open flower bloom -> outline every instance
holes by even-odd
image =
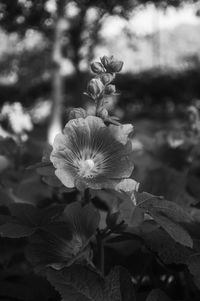
[[[85,261],[90,261],[92,255],[92,251],[90,246],[90,242],[94,235],[99,224],[99,220],[100,218],[98,210],[90,203],[83,207],[80,202],[75,202],[66,206],[61,221],[54,222],[40,229],[29,238],[30,242],[27,248],[26,253],[32,264],[38,268],[42,268],[45,266],[50,266],[56,269],[60,269],[71,264],[76,261],[80,262]]]
[[[66,187],[71,188],[76,187],[81,190],[88,188],[98,189],[107,188],[118,189],[118,184],[121,190],[121,180],[124,184],[124,179],[129,178],[133,170],[132,153],[132,147],[128,137],[133,128],[131,124],[119,126],[111,125],[107,127],[99,117],[89,116],[85,118],[79,118],[71,120],[67,123],[62,134],[58,134],[55,138],[53,145],[53,150],[50,156],[50,159],[55,168],[55,174]],[[133,186],[137,184],[133,179]]]

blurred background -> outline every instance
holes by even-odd
[[[34,139],[51,143],[55,135],[60,132],[63,125],[67,120],[67,107],[83,106],[91,111],[92,104],[83,94],[92,75],[89,68],[91,62],[98,59],[104,55],[113,55],[118,59],[124,61],[123,71],[117,76],[116,85],[121,95],[111,100],[110,111],[125,121],[130,121],[138,125],[138,131],[145,131],[155,127],[159,128],[164,121],[180,119],[185,106],[192,104],[200,107],[200,1],[192,1],[170,0],[166,1],[112,0],[11,0],[0,0],[0,136],[17,135],[23,141]]]

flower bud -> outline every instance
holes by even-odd
[[[97,74],[101,74],[101,73],[105,72],[103,65],[99,62],[95,62],[91,64],[91,69],[93,72]]]
[[[100,75],[100,78],[103,84],[106,85],[107,85],[113,81],[115,77],[115,74],[108,73],[104,73]]]
[[[116,73],[121,71],[123,66],[123,62],[121,61],[114,60],[108,65],[107,70],[109,72],[114,72]]]
[[[96,99],[101,96],[101,95],[104,90],[104,86],[102,82],[99,78],[95,78],[91,80],[90,81],[87,87],[87,92],[90,97],[94,99]]]
[[[109,57],[108,56],[104,56],[101,58],[100,59],[104,67],[107,68],[110,63],[113,59],[113,56]]]
[[[108,113],[107,109],[106,109],[102,107],[98,110],[97,114],[98,116],[99,117],[103,119],[103,120],[108,117]]]
[[[69,110],[68,114],[68,118],[69,120],[79,118],[86,118],[87,116],[87,112],[82,108],[73,108]]]
[[[108,84],[110,85],[106,86],[105,90],[105,94],[106,94],[110,95],[115,93],[116,92],[116,88],[115,85]]]
[[[115,60],[113,56],[109,57],[105,56],[101,58],[101,61],[108,73],[109,72],[113,73],[120,72],[123,66],[123,62],[121,61]]]

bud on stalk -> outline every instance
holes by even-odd
[[[115,78],[115,74],[108,73],[104,73],[100,75],[100,78],[103,84],[106,85],[110,84],[114,79]]]
[[[90,81],[87,87],[87,92],[90,97],[95,100],[96,99],[97,99],[103,94],[104,88],[105,88],[103,83],[102,82],[99,78],[95,78],[91,80]]]
[[[105,70],[103,66],[100,62],[95,62],[91,64],[91,69],[94,73],[99,74],[103,73],[104,71],[105,73]]]
[[[108,84],[110,85],[106,86],[105,90],[105,94],[110,95],[115,93],[116,92],[116,88],[115,85]]]
[[[123,62],[121,61],[112,61],[107,68],[107,71],[110,72],[114,72],[116,73],[121,71],[123,66]]]
[[[105,107],[99,107],[101,108],[97,109],[97,116],[103,119],[103,120],[107,118],[109,114],[108,113],[107,109],[103,108]]]
[[[101,58],[101,61],[107,72],[114,73],[120,72],[123,66],[123,62],[121,61],[115,60],[113,56],[109,57],[105,56]]]
[[[69,120],[79,118],[86,118],[87,116],[87,112],[82,108],[71,108],[73,109],[69,110],[68,114],[68,118]]]

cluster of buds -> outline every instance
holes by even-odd
[[[116,73],[120,72],[123,66],[123,62],[121,61],[115,60],[113,56],[109,57],[105,56],[100,58],[100,62],[92,62],[91,67],[92,72],[97,76],[91,79],[87,86],[87,92],[84,94],[94,101],[96,106],[96,115],[106,121],[111,123],[118,124],[117,117],[109,116],[107,109],[105,107],[107,97],[112,95],[116,95],[116,88],[113,82],[114,78],[115,80]]]

